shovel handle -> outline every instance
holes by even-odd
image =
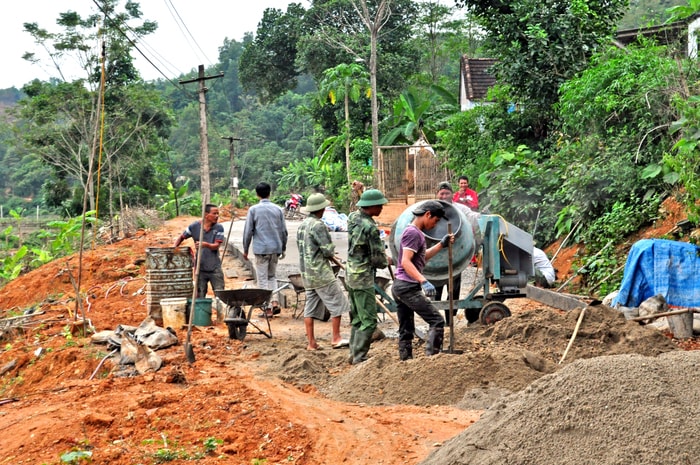
[[[337,256],[336,257],[335,255],[331,257],[330,260],[331,261],[337,265],[342,269],[345,270],[345,267],[343,263],[339,260]]]

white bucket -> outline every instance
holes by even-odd
[[[181,329],[186,323],[187,298],[168,298],[159,300],[162,312],[163,327],[170,327],[175,330]]]

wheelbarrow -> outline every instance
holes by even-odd
[[[288,277],[290,283],[296,295],[296,301],[293,313],[293,318],[298,319],[303,313],[303,307],[299,307],[299,299],[300,295],[305,294],[305,288],[302,279],[301,274],[289,274]]]
[[[306,290],[303,282],[301,274],[297,273],[288,275],[288,279],[287,281],[292,287],[296,295],[296,299],[294,311],[292,317],[296,319],[302,316],[304,312],[304,308],[299,306],[300,295],[304,295]],[[338,276],[341,266],[336,264],[332,264],[332,270],[335,276]],[[344,286],[344,281],[342,277],[339,278]],[[304,302],[305,304],[305,297]]]
[[[263,334],[268,338],[272,338],[270,322],[265,310],[265,306],[270,298],[273,291],[265,289],[248,288],[250,289],[224,290],[214,290],[215,294],[223,303],[227,305],[226,314],[224,321],[228,328],[229,338],[243,341],[248,332],[248,324],[258,330],[257,334]],[[262,308],[267,326],[267,331],[251,321],[252,313],[255,308]],[[245,306],[250,306],[246,315]]]

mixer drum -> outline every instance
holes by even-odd
[[[452,246],[452,271],[454,277],[462,272],[468,265],[475,252],[475,242],[472,228],[463,212],[446,202],[440,202],[445,206],[446,218],[439,221],[434,229],[424,231],[427,249],[431,247],[447,234],[448,228],[448,222],[452,227],[452,232],[455,236],[455,241]],[[412,211],[426,201],[422,201],[408,207],[397,219],[392,225],[389,244],[394,263],[398,263],[398,252],[401,234],[414,218]],[[432,281],[440,281],[449,279],[448,256],[448,249],[443,249],[428,261],[423,271],[423,276]]]

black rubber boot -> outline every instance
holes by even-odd
[[[441,352],[444,335],[444,328],[430,328],[427,337],[426,345],[425,350],[425,354],[429,356],[431,355],[435,355]]]
[[[353,364],[358,364],[363,362],[367,360],[367,355],[370,348],[373,331],[368,331],[356,330],[355,335],[355,350],[353,356]]]
[[[412,353],[412,341],[399,341],[399,357],[401,361],[408,360],[413,358]]]
[[[351,365],[353,363],[356,351],[356,335],[357,331],[355,326],[351,326],[351,331],[349,341],[349,349],[350,353],[348,361]]]

